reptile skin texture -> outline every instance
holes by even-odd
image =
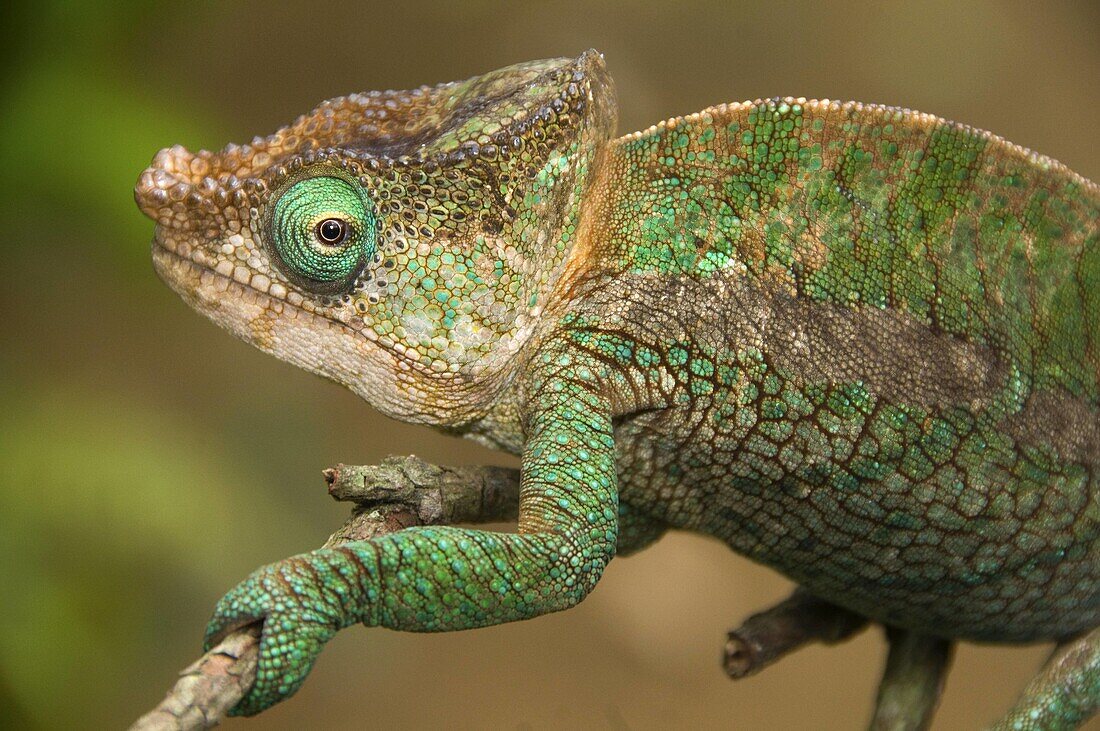
[[[1077,641],[1080,650],[1058,681],[1034,683],[1000,729],[1074,728],[1100,703],[1100,698],[1100,402],[1100,188],[1056,162],[978,130],[910,110],[855,103],[777,99],[721,105],[615,139],[616,102],[601,56],[590,51],[577,58],[524,63],[453,84],[334,98],[273,135],[213,152],[165,148],[140,177],[135,198],[156,225],[152,256],[158,275],[198,312],[266,352],[346,386],[387,415],[460,434],[522,456],[519,530],[511,535],[456,527],[424,527],[290,558],[260,569],[221,600],[207,631],[207,645],[251,620],[264,619],[258,681],[235,711],[252,715],[296,692],[328,638],[351,623],[414,631],[457,630],[534,617],[581,602],[615,554],[639,549],[667,527],[709,533],[824,599],[884,624],[942,638],[1000,642]]]

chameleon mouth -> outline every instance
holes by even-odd
[[[401,347],[387,347],[370,327],[353,328],[348,323],[314,310],[300,294],[261,274],[254,274],[244,267],[224,262],[215,263],[200,247],[166,241],[158,227],[152,243],[152,258],[154,271],[163,282],[193,308],[247,342],[254,344],[265,351],[274,353],[274,346],[264,338],[258,338],[252,323],[265,309],[282,319],[297,320],[298,325],[306,329],[313,323],[339,330],[343,336],[359,341],[366,340],[401,364],[400,368],[434,379],[452,379],[453,374],[436,372],[415,357],[415,352]],[[290,310],[289,317],[283,316],[286,308]],[[301,365],[309,370],[317,370],[309,365]]]
[[[281,316],[287,306],[296,313],[344,330],[348,335],[374,340],[376,336],[368,329],[356,330],[341,321],[317,312],[305,306],[304,297],[261,274],[254,274],[244,267],[222,262],[212,265],[199,249],[185,253],[164,242],[158,232],[152,243],[153,268],[160,279],[194,308],[239,334],[241,327],[235,322],[237,318],[227,319],[217,313],[227,313],[235,307],[266,310]],[[246,323],[242,323],[246,333],[250,328]],[[240,335],[250,342],[254,339]]]
[[[314,318],[329,320],[292,304],[284,298],[280,298],[251,285],[249,280],[243,281],[198,261],[154,240],[152,248],[153,267],[158,277],[190,306],[246,341],[253,342],[265,350],[271,351],[269,344],[255,340],[251,322],[265,310],[281,316],[286,305]]]
[[[152,243],[152,252],[154,268],[163,280],[162,265],[165,257],[186,262],[194,266],[200,273],[200,285],[213,281],[201,276],[201,272],[208,272],[212,275],[241,285],[260,294],[265,295],[273,301],[283,302],[304,311],[310,311],[304,305],[306,300],[299,294],[289,289],[284,285],[263,274],[255,273],[243,266],[234,264],[227,260],[216,261],[200,246],[193,246],[187,242],[166,237],[163,227],[157,226]]]
[[[265,292],[185,256],[154,240],[152,247],[153,267],[159,278],[193,309],[243,341],[286,362],[345,386],[383,413],[393,418],[420,423],[439,424],[439,404],[452,405],[453,414],[448,412],[447,421],[467,422],[478,414],[453,409],[453,405],[461,402],[452,390],[467,385],[456,374],[437,372],[388,343],[383,343],[370,328],[354,329],[347,324],[294,304],[289,291],[285,298],[274,297],[270,288]],[[411,405],[406,390],[414,382],[426,404]]]

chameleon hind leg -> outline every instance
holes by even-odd
[[[723,668],[732,679],[739,679],[758,672],[787,654],[811,642],[817,641],[832,644],[848,639],[867,625],[868,621],[865,617],[823,600],[799,587],[784,601],[749,617],[737,628],[729,631],[723,659]]]
[[[1046,731],[1077,728],[1095,714],[1100,706],[1100,628],[1095,628],[1084,635],[1059,645],[1038,675],[1027,686],[1011,711],[992,727],[990,731]]]
[[[945,639],[923,635],[899,628],[886,626],[889,649],[885,670],[879,687],[874,715],[870,724],[871,731],[918,731],[928,728],[940,697],[953,652],[954,643]]]

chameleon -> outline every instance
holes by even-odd
[[[1059,642],[1068,652],[1041,672],[996,729],[1074,728],[1092,715],[1100,696],[1100,187],[1060,164],[989,133],[904,108],[787,98],[724,104],[615,138],[616,98],[602,55],[592,50],[577,57],[521,63],[460,82],[334,98],[271,135],[213,152],[166,147],[140,176],[134,192],[139,208],[156,223],[151,253],[156,274],[192,308],[263,351],[346,387],[388,416],[469,438],[521,457],[519,524],[512,534],[455,526],[423,526],[288,558],[257,570],[219,601],[205,634],[207,648],[234,629],[262,620],[257,681],[233,712],[252,716],[296,692],[328,639],[350,624],[423,632],[460,630],[536,617],[575,606],[593,589],[612,557],[640,550],[671,529],[704,532],[787,576],[811,595],[921,641]]]

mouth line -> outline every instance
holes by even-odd
[[[287,298],[272,294],[235,278],[201,262],[188,255],[181,254],[163,243],[158,236],[154,236],[152,244],[154,263],[158,254],[165,255],[175,261],[188,265],[188,267],[201,273],[206,272],[217,278],[255,293],[262,296],[269,301],[291,307],[301,312],[334,322],[338,324],[343,324],[322,315],[305,309],[291,302]],[[286,288],[282,283],[278,283],[282,287]]]
[[[249,284],[243,283],[234,278],[173,250],[160,241],[159,236],[154,236],[152,244],[154,252],[154,264],[158,254],[166,256],[171,260],[185,265],[192,270],[200,274],[205,272],[220,280],[224,280],[231,287],[235,286],[256,294],[268,302],[291,308],[296,311],[310,317],[338,327],[351,336],[364,338],[385,352],[392,358],[401,362],[429,377],[436,377],[443,374],[436,373],[419,361],[409,358],[405,353],[393,348],[385,347],[379,340],[377,335],[368,328],[361,330],[354,329],[346,323],[323,314],[306,309],[283,298],[261,290]],[[180,294],[185,293],[169,278],[166,282],[173,290]]]
[[[218,279],[226,281],[230,286],[236,286],[254,293],[269,302],[292,308],[296,311],[341,327],[351,334],[364,336],[368,339],[374,341],[374,337],[366,331],[361,332],[353,329],[343,322],[292,303],[289,299],[275,295],[257,288],[248,283],[244,283],[213,268],[199,262],[190,257],[179,253],[166,246],[158,240],[154,239],[153,245],[156,252],[168,256],[173,260],[184,264],[201,274],[205,272]]]

